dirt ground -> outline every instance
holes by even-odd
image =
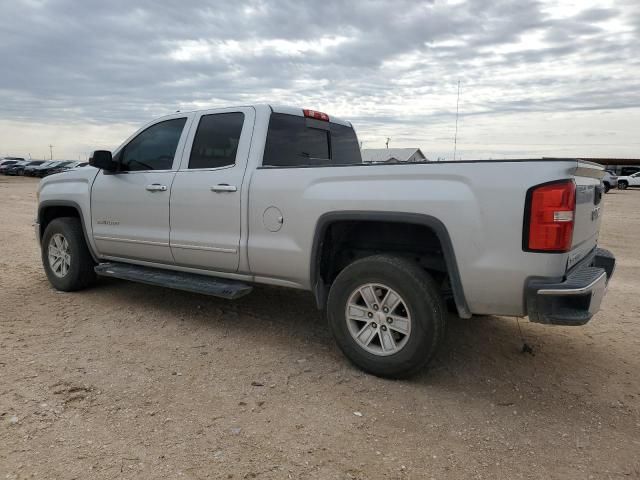
[[[579,479],[640,478],[640,254],[640,191],[616,191],[607,195],[601,244],[617,254],[618,266],[602,310],[588,326],[575,328],[551,327],[519,322],[534,355],[520,353],[521,343],[515,319],[484,316],[465,321],[451,316],[447,344],[428,370],[409,381],[387,381],[365,374],[350,365],[337,350],[309,293],[262,287],[235,303],[217,299],[126,282],[101,280],[95,288],[77,293],[61,293],[51,289],[42,270],[32,228],[36,180],[0,176],[1,247],[0,264],[0,479],[31,478],[178,478],[351,479],[574,478]]]

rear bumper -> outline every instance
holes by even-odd
[[[608,283],[615,270],[615,256],[607,250],[596,248],[586,259],[573,269],[569,273],[563,281],[557,282],[539,279],[530,280],[527,287],[527,308],[530,321],[538,323],[562,325],[584,325],[598,312],[606,291]]]

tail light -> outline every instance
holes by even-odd
[[[525,221],[523,235],[523,247],[524,251],[557,253],[568,252],[571,248],[575,218],[576,186],[574,180],[563,180],[532,187],[527,194],[525,210]]]
[[[308,109],[303,110],[305,118],[306,117],[329,122],[329,115],[325,113],[316,111]]]

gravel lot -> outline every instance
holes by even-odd
[[[366,375],[348,364],[333,343],[309,293],[261,287],[235,304],[223,300],[125,282],[101,280],[95,288],[74,294],[54,292],[44,276],[33,234],[36,180],[0,176],[0,204],[2,213],[0,271],[0,478],[266,478],[372,479],[437,478],[574,478],[579,479],[640,478],[640,254],[640,190],[608,193],[601,244],[616,253],[619,264],[601,313],[587,326],[577,328],[549,327],[519,322],[534,355],[520,353],[521,343],[515,318],[484,317],[463,320],[451,317],[447,343],[428,371],[408,381],[388,381]]]

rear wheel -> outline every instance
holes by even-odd
[[[73,291],[85,288],[95,281],[94,263],[85,241],[80,220],[74,217],[63,217],[52,220],[47,226],[43,235],[41,248],[43,265],[49,282],[57,289],[63,291]]]
[[[628,187],[628,182],[624,181],[619,181],[618,184],[618,188],[622,190],[626,190]]]
[[[604,185],[604,193],[608,193],[611,188],[610,184],[606,182],[602,185]]]
[[[346,267],[337,277],[330,290],[327,307],[330,328],[339,347],[352,362],[364,370],[375,375],[394,378],[410,376],[424,367],[431,359],[444,338],[445,326],[445,306],[437,286],[431,277],[415,263],[402,258],[388,255],[376,255],[359,260]]]

